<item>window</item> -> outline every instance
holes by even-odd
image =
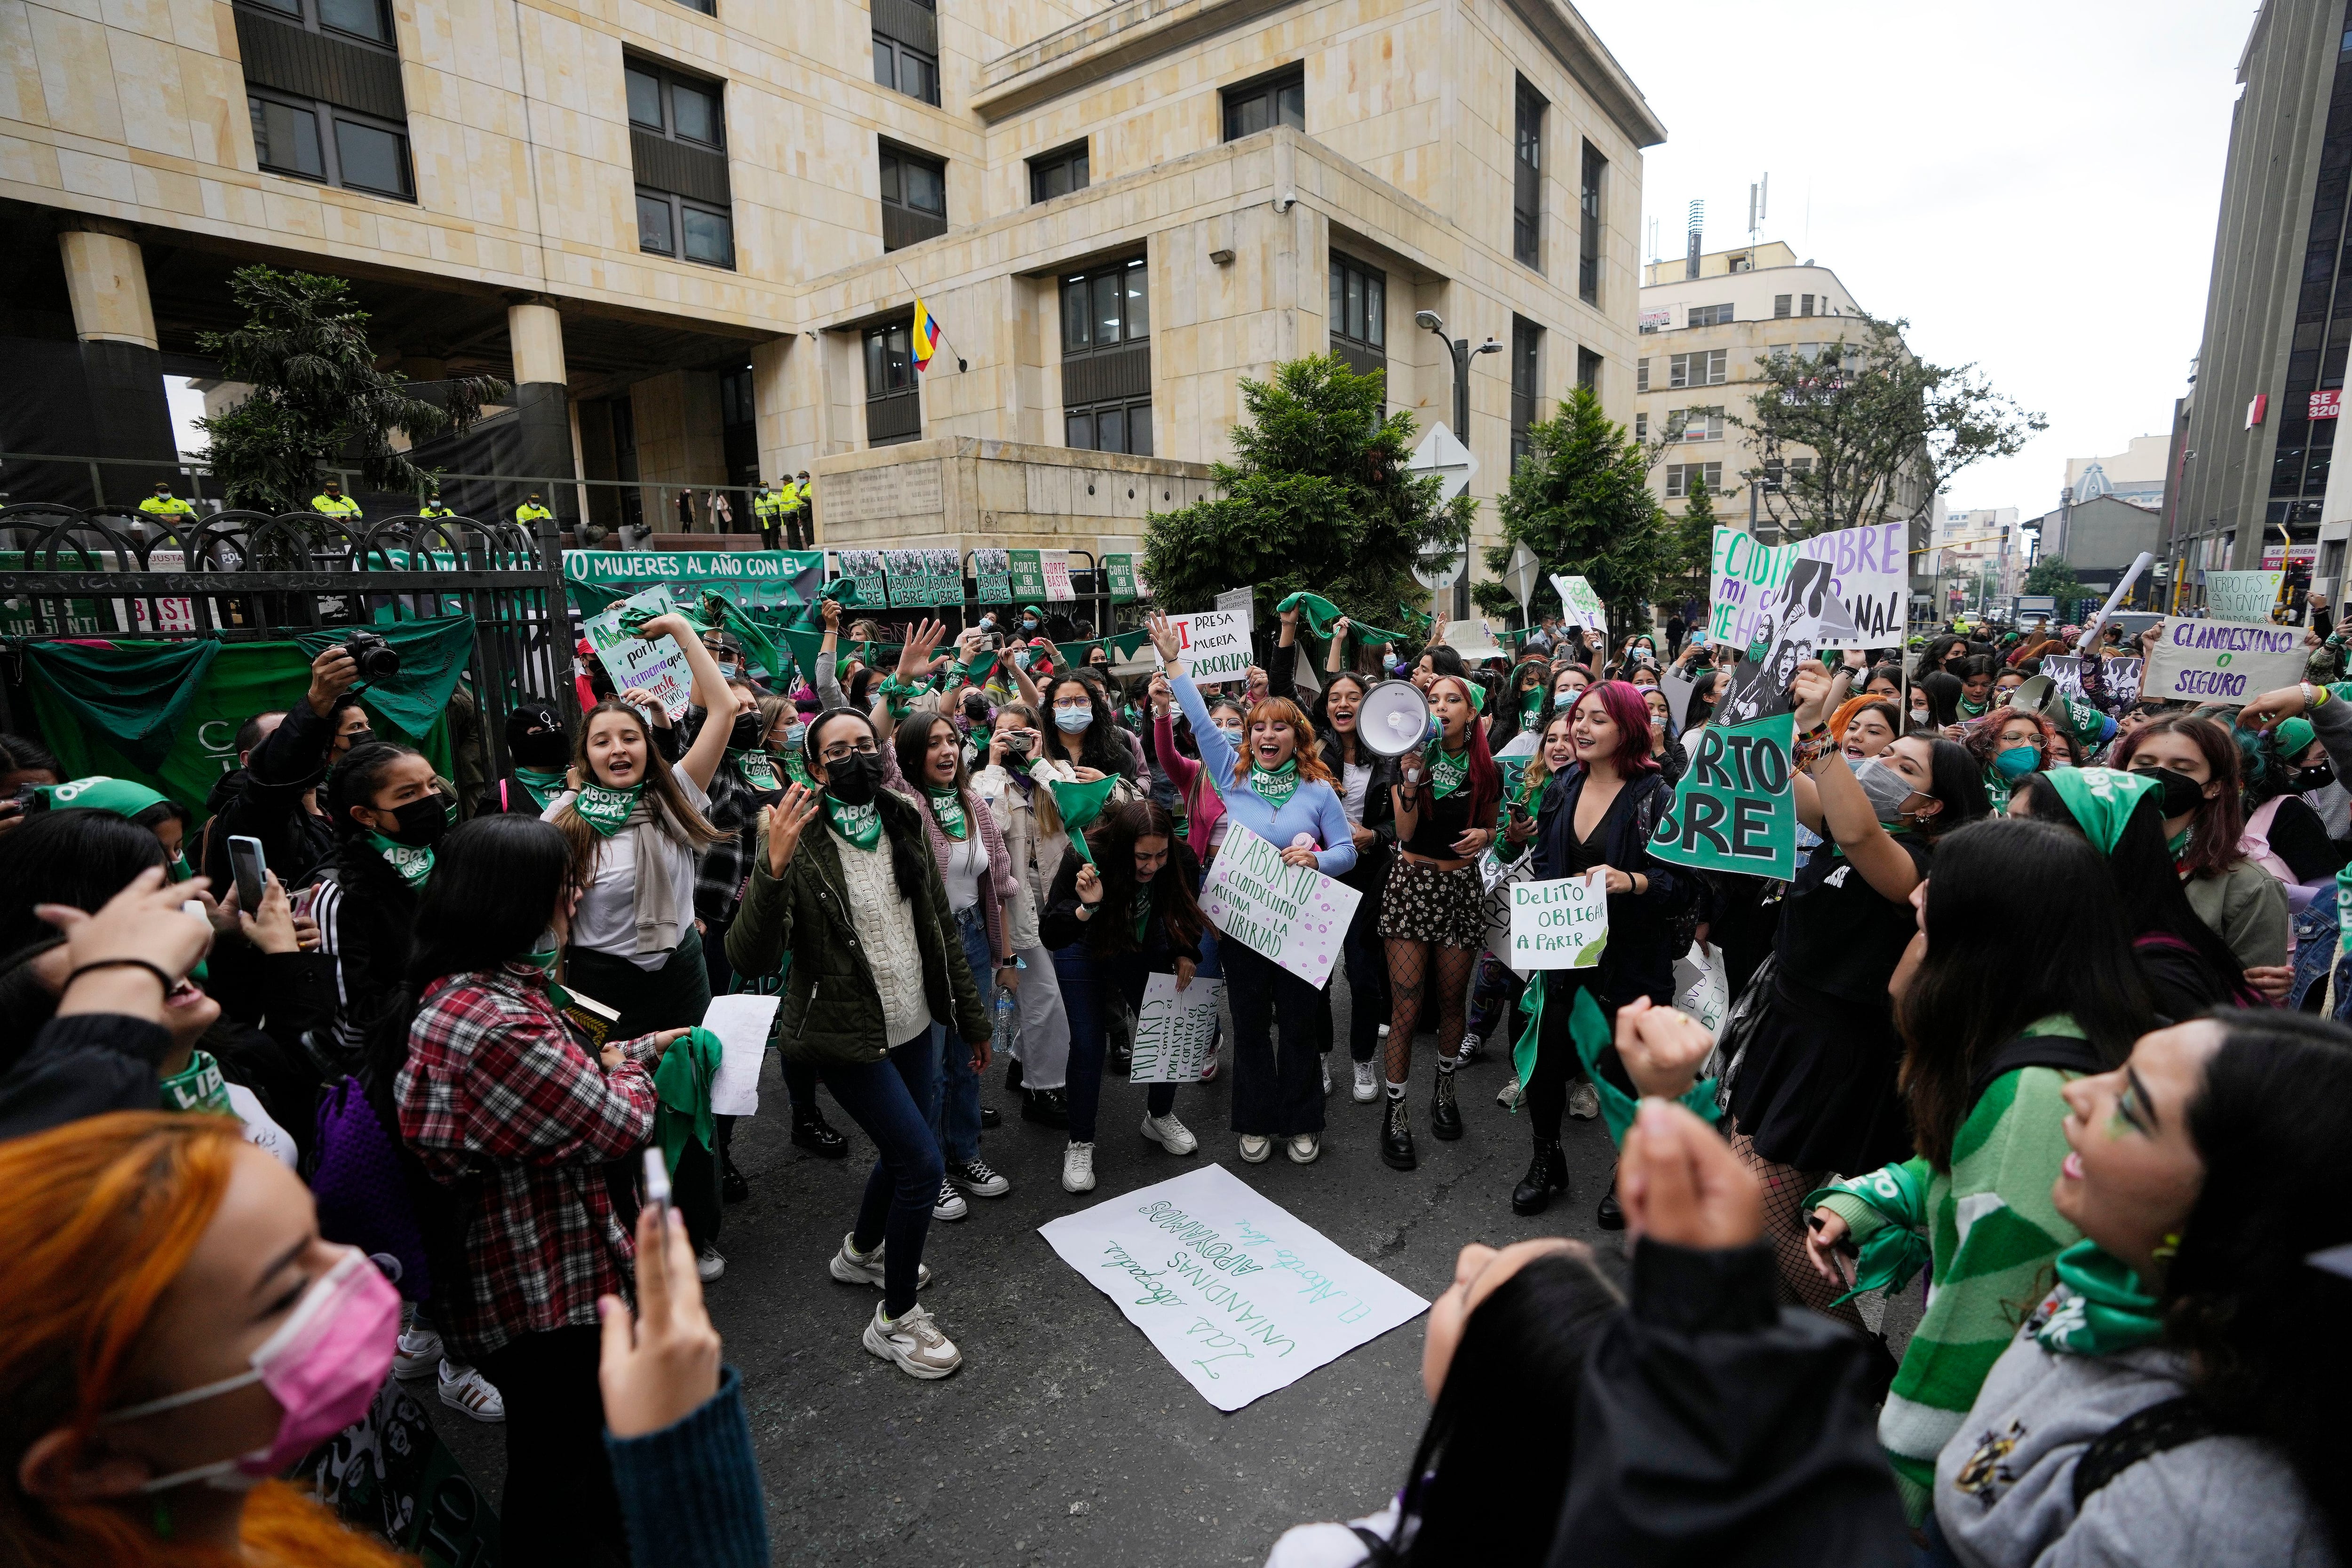
[[[1648,416],[1646,413],[1636,412],[1634,422],[1634,434],[1637,441],[1646,440],[1648,433]]]
[[[233,10],[247,86],[247,104],[257,161],[265,170],[400,200],[414,200],[404,96],[390,8],[380,0],[254,0]]]
[[[1149,271],[1145,259],[1137,258],[1062,279],[1063,393],[1066,408],[1066,444],[1068,447],[1149,455],[1152,453]]]
[[[380,0],[248,0],[257,7],[299,23],[306,31],[345,35],[388,47],[394,45],[395,37],[388,6]]]
[[[1711,350],[1670,355],[1668,386],[1672,388],[1724,384],[1727,378],[1727,350]]]
[[[1723,406],[1696,407],[1667,410],[1666,427],[1672,439],[1693,442],[1722,439],[1725,428]]]
[[[1692,484],[1702,484],[1711,495],[1720,489],[1721,463],[1667,464],[1665,468],[1666,499],[1686,499]]]
[[[1650,389],[1650,358],[1644,357],[1637,361],[1637,392],[1647,393]]]
[[[1330,260],[1328,319],[1331,352],[1342,357],[1357,374],[1367,374],[1385,370],[1385,274],[1335,253]]]
[[[735,265],[721,84],[680,73],[654,62],[632,58],[625,64],[625,93],[630,121],[639,245],[642,252],[730,268]]]
[[[867,328],[862,336],[866,368],[868,444],[876,447],[916,440],[920,437],[919,395],[911,346],[911,319]]]
[[[1792,296],[1788,294],[1775,295],[1773,314],[1775,319],[1784,319],[1791,316],[1791,307]]]
[[[1511,392],[1510,456],[1513,467],[1531,450],[1528,430],[1538,418],[1540,352],[1543,330],[1534,323],[1514,316],[1510,348]]]
[[[1231,141],[1252,135],[1278,123],[1304,131],[1304,86],[1303,65],[1296,65],[1276,73],[1223,89],[1223,140]]]
[[[1733,323],[1735,320],[1733,304],[1723,303],[1707,306],[1694,306],[1690,308],[1687,325],[1694,328]]]
[[[1522,264],[1540,269],[1540,255],[1543,132],[1548,103],[1524,79],[1518,80],[1516,94],[1514,158],[1514,258]]]
[[[873,0],[871,16],[875,82],[934,106],[940,102],[937,16],[933,0]]]
[[[1041,203],[1072,192],[1086,189],[1089,182],[1089,158],[1087,143],[1083,142],[1030,160],[1031,202]]]
[[[1580,298],[1588,304],[1599,305],[1599,282],[1602,228],[1602,186],[1608,161],[1588,142],[1583,144],[1580,205],[1580,216],[1579,285]]]
[[[1800,295],[1799,316],[1810,318],[1814,315],[1814,297],[1811,293]]]
[[[745,487],[754,485],[760,478],[753,369],[748,364],[720,375],[722,450],[730,484]],[[737,517],[738,528],[745,526],[744,518]]]
[[[296,101],[272,95],[248,94],[248,102],[257,160],[262,169],[407,201],[414,197],[406,135],[403,130],[317,101]]]
[[[884,144],[879,155],[884,248],[888,251],[946,233],[945,165],[937,160]]]
[[[1578,351],[1577,379],[1579,387],[1597,389],[1602,357],[1596,352],[1580,346]]]

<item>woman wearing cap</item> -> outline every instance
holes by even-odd
[[[553,703],[538,699],[525,699],[509,713],[505,725],[506,749],[511,764],[508,774],[484,795],[477,814],[519,813],[541,816],[556,795],[563,792],[572,749],[570,736]]]

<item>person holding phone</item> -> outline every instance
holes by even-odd
[[[971,791],[994,817],[1013,874],[1014,889],[1003,906],[1019,974],[1015,998],[1019,1016],[1006,1079],[1023,1093],[1023,1119],[1055,1130],[1069,1126],[1067,1079],[1072,1028],[1049,951],[1043,942],[1041,921],[1048,894],[1069,844],[1046,780],[1055,775],[1042,757],[1043,731],[1037,710],[1024,703],[1008,702],[997,708],[987,738],[986,766],[971,775]]]

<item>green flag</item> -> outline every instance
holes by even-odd
[[[1787,879],[1794,874],[1796,818],[1790,755],[1795,737],[1795,716],[1785,713],[1742,725],[1710,725],[1702,731],[1698,746],[1669,811],[1661,816],[1649,843],[1650,853],[1667,862],[1704,869]]]
[[[1310,632],[1318,638],[1328,640],[1332,628],[1343,613],[1328,600],[1310,592],[1301,591],[1293,593],[1281,600],[1276,608],[1278,614],[1299,608]],[[1370,647],[1384,644],[1399,644],[1406,640],[1404,634],[1355,623],[1350,629],[1362,646]]]
[[[448,706],[451,694],[471,655],[475,627],[473,616],[463,615],[446,618],[386,624],[374,628],[401,658],[401,670],[387,679],[370,682],[359,691],[365,706],[410,738],[425,736]],[[306,657],[311,658],[346,640],[346,631],[302,634],[296,639]]]
[[[1082,831],[1100,819],[1105,803],[1120,782],[1117,774],[1088,783],[1067,782],[1057,779],[1046,781],[1073,847],[1089,865],[1094,863]]]
[[[210,638],[185,642],[119,644],[107,647],[84,647],[59,642],[26,644],[25,650],[35,676],[72,716],[75,725],[106,738],[121,753],[152,773],[171,751],[206,675],[225,645]]]

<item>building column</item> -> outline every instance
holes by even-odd
[[[59,235],[60,250],[79,350],[83,384],[81,407],[68,422],[79,425],[79,440],[61,449],[64,455],[177,461],[177,441],[163,385],[159,342],[139,243],[129,227],[98,219],[72,218]],[[104,494],[85,499],[131,509],[162,479],[183,488],[177,474],[163,468],[108,467],[99,470]]]
[[[501,517],[509,519],[527,490],[536,488],[562,527],[577,529],[581,522],[572,421],[570,408],[561,314],[553,302],[542,297],[511,301],[508,310],[509,355],[514,374],[514,400],[521,437],[512,460],[516,475],[533,483],[511,488],[512,495],[500,495]]]
[[[796,339],[786,334],[753,345],[751,358],[756,434],[760,476],[772,485],[778,485],[793,477],[787,414],[792,405],[789,366]]]

